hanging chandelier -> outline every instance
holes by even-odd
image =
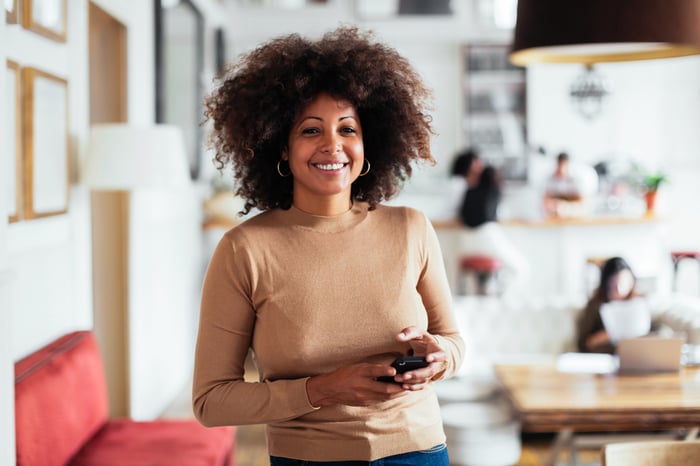
[[[571,85],[569,93],[572,104],[577,113],[590,121],[600,114],[610,94],[610,87],[607,80],[594,69],[592,65],[587,65],[582,73],[574,81]]]
[[[572,102],[578,112],[589,120],[600,114],[610,94],[610,86],[592,67],[597,63],[617,62],[677,57],[700,54],[700,1],[670,0],[518,0],[514,40],[509,60],[517,66],[527,66],[534,63],[577,63],[586,66],[585,70],[572,84],[569,91]]]

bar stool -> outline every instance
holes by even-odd
[[[459,262],[459,270],[458,274],[460,294],[468,294],[468,287],[465,282],[473,275],[476,279],[476,294],[481,295],[500,294],[502,290],[498,282],[499,274],[503,267],[503,263],[498,258],[485,255],[468,255],[462,257]]]
[[[671,258],[673,265],[673,290],[677,292],[677,277],[679,268],[679,264],[682,260],[687,259],[695,259],[700,266],[700,251],[691,251],[688,250],[684,251],[671,251]]]

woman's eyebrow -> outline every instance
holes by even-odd
[[[301,123],[307,120],[311,119],[320,121],[324,121],[323,117],[310,115],[308,116],[302,117],[302,118],[299,123]],[[351,119],[356,120],[356,117],[352,115],[346,115],[338,118],[338,121],[342,121],[347,119]]]

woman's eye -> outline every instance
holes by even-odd
[[[302,130],[302,134],[316,134],[319,132],[317,128],[313,128],[305,128]]]
[[[342,133],[346,133],[351,134],[356,132],[355,128],[351,127],[344,127],[340,129]]]

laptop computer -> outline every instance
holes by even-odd
[[[638,297],[633,299],[621,300],[615,300],[602,304],[599,313],[605,329],[611,341],[617,342],[625,338],[636,338],[644,336],[650,332],[652,319],[648,303],[646,297]]]
[[[624,373],[674,372],[680,370],[683,338],[667,337],[641,337],[639,338],[623,338],[618,343],[617,352],[619,363],[618,372]]]

